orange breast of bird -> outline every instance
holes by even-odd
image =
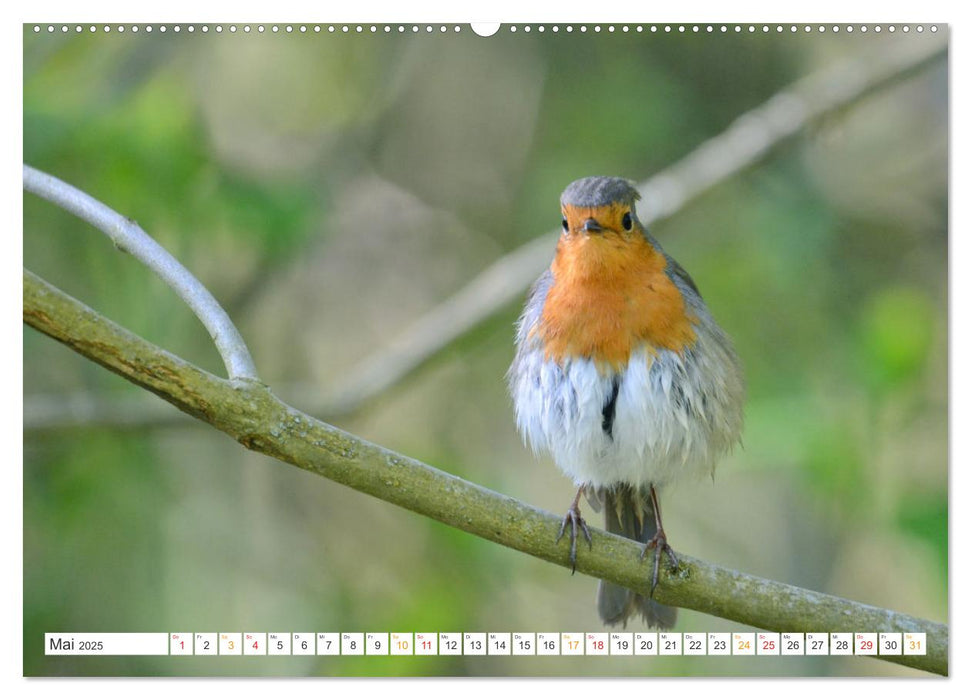
[[[568,234],[561,237],[551,269],[553,281],[546,298],[540,322],[535,328],[544,346],[547,359],[562,364],[566,359],[580,357],[593,359],[601,369],[622,370],[633,351],[645,345],[651,350],[664,349],[680,351],[694,342],[693,318],[687,313],[683,296],[666,272],[667,260],[642,235],[622,236],[611,232],[605,235],[586,235]]]

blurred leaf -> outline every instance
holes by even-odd
[[[942,579],[946,579],[948,563],[948,510],[946,493],[937,493],[933,494],[912,494],[902,501],[897,517],[897,523],[900,530],[918,538],[932,547],[940,562]]]
[[[865,366],[865,376],[872,389],[887,390],[915,378],[925,366],[931,344],[935,312],[933,305],[926,293],[919,289],[902,287],[889,287],[878,292],[869,298],[864,305],[859,330],[861,356]]]
[[[838,422],[827,422],[810,440],[806,468],[810,482],[823,496],[836,498],[844,509],[865,509],[867,504],[864,473],[864,461],[860,439],[847,426]],[[837,420],[839,416],[829,416],[830,421]]]

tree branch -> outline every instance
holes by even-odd
[[[918,71],[947,54],[947,31],[935,36],[912,36],[902,40],[881,42],[879,50],[854,57],[802,79],[778,93],[763,104],[741,115],[723,132],[701,144],[681,160],[638,186],[642,196],[640,217],[646,226],[674,215],[701,194],[760,160],[808,125]],[[558,233],[547,233],[534,239],[495,261],[455,294],[420,317],[387,345],[349,369],[338,386],[322,397],[317,389],[310,396],[298,386],[285,392],[327,419],[351,414],[368,401],[390,389],[498,311],[517,299],[548,263]],[[131,404],[123,415],[97,398],[81,397],[34,406],[32,396],[25,401],[25,429],[53,429],[93,424],[129,427],[177,421],[176,413],[163,420],[157,406]]]
[[[259,380],[254,363],[244,341],[229,317],[209,291],[178,261],[132,220],[124,217],[94,198],[57,178],[23,164],[23,188],[49,201],[91,224],[107,235],[119,249],[132,255],[152,270],[179,295],[201,321],[209,332],[224,362],[229,377],[234,380]]]
[[[234,383],[217,378],[127,331],[26,270],[23,278],[25,322],[83,355],[235,438],[244,446],[459,529],[562,566],[569,567],[567,543],[554,544],[560,518],[349,434],[282,403],[264,384]],[[948,674],[948,626],[737,572],[678,553],[682,564],[676,573],[664,571],[654,597],[662,603],[688,608],[760,628],[783,632],[927,632],[927,656],[881,656],[885,660],[938,674]],[[577,571],[649,594],[649,577],[640,556],[641,546],[632,541],[592,528],[593,548],[579,547]]]

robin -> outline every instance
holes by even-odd
[[[662,552],[667,554],[673,568],[679,565],[662,526],[657,491],[681,478],[713,475],[716,461],[740,440],[744,383],[739,362],[728,335],[715,323],[692,278],[640,224],[634,205],[640,194],[629,180],[612,177],[588,177],[571,183],[561,195],[562,231],[553,262],[533,286],[518,324],[517,351],[508,376],[519,430],[535,452],[549,452],[560,469],[573,479],[579,490],[564,518],[556,542],[569,531],[571,561],[575,571],[578,531],[592,547],[590,534],[579,510],[583,493],[593,508],[604,511],[607,530],[645,544],[641,559],[653,548],[652,596],[657,583]],[[671,628],[676,620],[676,609],[607,581],[599,582],[598,611],[605,624],[624,624],[636,612],[652,627]]]

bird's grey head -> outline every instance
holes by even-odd
[[[561,205],[579,207],[599,207],[614,203],[620,203],[632,207],[634,203],[640,196],[633,182],[623,178],[602,176],[593,176],[577,180],[568,185],[561,195]]]

